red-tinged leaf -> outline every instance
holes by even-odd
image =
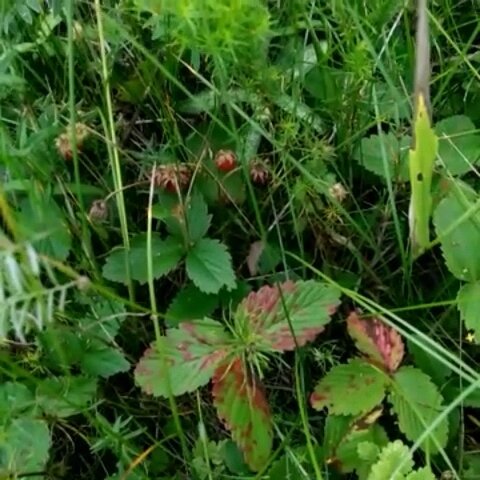
[[[378,318],[361,318],[354,310],[347,319],[347,327],[349,334],[354,340],[358,349],[376,363],[382,366],[388,371],[392,373],[397,370],[404,356],[404,344],[400,335],[395,330],[384,323]]]
[[[264,467],[270,456],[272,445],[272,421],[269,407],[262,386],[256,381],[249,378],[241,359],[237,358],[229,364],[225,363],[216,370],[213,379],[213,398],[219,417],[224,423],[225,427],[231,431],[233,439],[244,454],[245,460],[248,465],[253,471],[257,471]]]
[[[159,343],[154,343],[144,354],[138,363],[135,372],[136,383],[147,393],[156,396],[168,397],[170,389],[172,395],[180,395],[186,392],[192,391],[208,383],[216,369],[229,353],[229,343],[232,339],[225,331],[220,323],[209,319],[181,323],[178,328],[167,330],[167,336],[161,338]]]
[[[278,286],[264,286],[255,292],[251,292],[240,304],[235,315],[236,330],[240,337],[253,339],[257,348],[269,351],[283,351],[290,350],[314,340],[330,320],[330,316],[335,312],[339,302],[340,292],[335,288],[323,283],[312,281],[296,282],[288,281]],[[295,338],[289,324],[290,319]]]

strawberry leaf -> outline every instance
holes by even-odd
[[[190,242],[196,242],[205,236],[211,224],[212,215],[208,215],[208,208],[206,202],[201,194],[195,193],[190,198],[186,211],[186,218],[188,229],[188,233]]]
[[[135,370],[135,381],[146,393],[156,396],[168,397],[170,387],[172,395],[180,395],[194,390],[208,383],[216,369],[228,354],[230,337],[224,330],[221,324],[211,319],[206,319],[181,323],[178,328],[168,330],[166,336],[161,338],[159,343],[155,343],[144,353]]]
[[[474,282],[480,279],[480,251],[478,247],[478,240],[480,232],[480,212],[475,209],[475,204],[478,200],[478,195],[473,191],[463,189],[459,187],[451,191],[448,196],[442,199],[433,213],[433,220],[437,234],[441,239],[441,248],[448,268],[453,275],[461,281]],[[469,216],[452,230],[450,226],[468,211],[472,212]]]
[[[157,279],[167,274],[177,266],[183,256],[183,248],[180,242],[173,237],[168,237],[164,240],[157,236],[152,236],[152,258],[153,278]],[[142,284],[148,282],[147,245],[147,237],[143,233],[133,238],[131,242],[131,248],[129,252],[129,272],[132,279],[137,281]],[[129,280],[126,268],[125,253],[125,249],[121,248],[112,251],[108,256],[102,271],[103,277],[111,281],[128,284]]]
[[[193,247],[189,252],[186,259],[186,267],[187,275],[200,290],[206,293],[217,293],[221,288],[225,286],[229,289],[235,288],[236,284],[234,270],[233,272],[231,257],[225,245],[216,240],[208,238],[201,238]]]
[[[328,285],[314,281],[296,282],[288,281],[278,286],[264,286],[255,292],[251,292],[240,304],[235,314],[235,327],[240,336],[254,336],[257,347],[261,349],[279,351],[293,350],[298,346],[302,346],[311,341],[324,329],[324,325],[328,323],[338,304],[340,294],[338,290]],[[292,334],[288,319],[290,320],[295,338]]]
[[[320,410],[327,406],[330,414],[339,415],[358,415],[367,413],[382,402],[388,381],[388,377],[374,366],[359,359],[353,359],[347,364],[341,364],[334,367],[328,373],[317,385],[310,399],[313,408]]]
[[[430,377],[414,367],[403,367],[395,373],[393,387],[389,396],[389,400],[398,418],[399,428],[409,440],[416,441],[442,411],[443,399],[435,384],[431,381]],[[448,418],[444,418],[438,426],[420,446],[423,450],[432,454],[445,447],[448,439]]]
[[[194,284],[189,284],[179,291],[170,304],[165,315],[165,321],[169,327],[176,327],[179,323],[196,319],[203,318],[210,315],[217,308],[219,301],[218,296],[202,292]]]
[[[355,342],[358,349],[376,363],[380,365],[390,372],[396,371],[403,358],[404,352],[404,345],[401,337],[395,330],[384,323],[378,318],[361,318],[354,310],[347,319],[347,328],[349,334]]]
[[[457,304],[463,320],[467,329],[474,331],[474,340],[478,343],[480,332],[480,281],[473,283],[467,283],[460,288],[457,298]]]
[[[219,417],[224,423],[227,429],[231,431],[233,439],[244,454],[246,463],[253,471],[257,471],[265,466],[270,456],[272,445],[272,421],[269,406],[265,397],[262,386],[255,380],[250,378],[240,358],[236,358],[233,362],[228,365],[224,364],[217,369],[213,378],[213,394],[214,402]]]

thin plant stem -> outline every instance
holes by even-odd
[[[109,150],[109,155],[115,191],[119,192],[115,197],[119,216],[122,236],[125,253],[125,266],[127,277],[129,296],[130,300],[134,300],[134,291],[133,282],[130,273],[130,264],[129,260],[130,252],[130,242],[124,195],[123,194],[123,184],[119,153],[116,136],[111,95],[109,83],[109,75],[107,61],[105,51],[105,41],[101,8],[99,0],[94,1],[97,24],[97,30],[99,39],[102,70],[102,78],[105,96],[107,115],[107,126]]]

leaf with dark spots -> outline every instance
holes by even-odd
[[[359,359],[353,359],[347,364],[338,365],[331,369],[327,375],[318,383],[310,399],[313,408],[320,410],[327,406],[330,414],[341,415],[356,415],[365,414],[381,403],[384,397],[388,378],[383,372],[372,365]]]
[[[356,311],[352,311],[347,319],[347,327],[349,334],[355,342],[358,349],[376,363],[390,373],[396,372],[404,356],[404,344],[400,335],[394,329],[387,325],[379,318],[374,317],[370,318],[361,318]]]
[[[340,292],[336,288],[323,283],[312,281],[306,281],[296,282],[288,281],[278,286],[264,286],[255,292],[251,292],[240,304],[235,315],[235,327],[240,336],[254,337],[257,348],[266,351],[283,351],[292,350],[314,340],[319,333],[323,331],[324,327],[330,320],[330,316],[335,312],[339,302]]]
[[[226,333],[221,324],[211,319],[206,319],[189,322],[181,323],[178,328],[168,330],[166,335],[147,349],[137,365],[135,371],[135,381],[147,393],[156,396],[169,397],[169,388],[172,395],[180,395],[194,390],[208,383],[217,368],[226,358],[230,350],[229,343],[231,339],[230,335]]]
[[[254,472],[262,469],[266,464],[271,454],[272,442],[272,421],[269,407],[261,384],[249,376],[241,359],[237,357],[229,364],[223,363],[215,372],[213,379],[213,399],[219,417],[227,429],[231,431],[232,438],[243,452],[247,464]]]

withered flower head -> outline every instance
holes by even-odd
[[[156,168],[153,176],[155,185],[170,192],[174,192],[178,189],[181,190],[189,184],[191,177],[191,172],[189,167],[185,164],[170,164],[166,165],[161,165]]]
[[[250,175],[253,183],[260,185],[265,185],[268,181],[270,177],[270,173],[268,169],[268,162],[257,158],[252,160],[250,164]]]
[[[108,214],[108,210],[106,200],[100,199],[92,202],[89,212],[89,217],[91,221],[96,223],[106,220]]]

